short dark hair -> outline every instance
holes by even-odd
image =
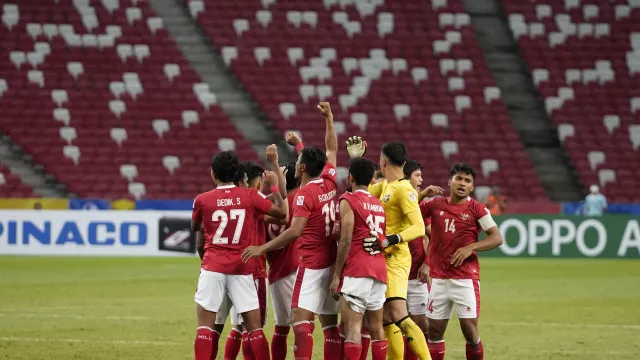
[[[458,173],[462,173],[467,175],[471,175],[474,181],[475,181],[476,175],[475,169],[470,165],[465,163],[457,163],[452,166],[450,173],[450,179]]]
[[[238,174],[240,166],[240,162],[236,154],[232,151],[223,151],[216,154],[212,157],[211,164],[211,169],[215,175],[218,180],[225,183],[232,182],[235,180]]]
[[[325,153],[321,150],[315,147],[310,146],[305,148],[301,151],[300,160],[301,164],[305,165],[306,172],[312,177],[318,177],[321,173],[327,162],[327,157]]]
[[[294,161],[285,165],[286,174],[285,178],[286,184],[286,190],[289,191],[294,189],[298,187],[298,181],[295,177],[295,169],[296,165]]]
[[[361,157],[352,160],[349,167],[349,173],[353,178],[356,185],[361,186],[366,186],[370,184],[373,178],[375,171],[375,164],[370,160],[366,158]]]
[[[237,187],[243,180],[247,173],[245,164],[243,163],[239,163],[238,168],[238,170],[234,179],[234,183]]]
[[[403,171],[406,178],[410,178],[413,173],[414,172],[418,170],[422,171],[424,169],[423,167],[418,161],[414,160],[408,160],[405,164],[403,168]]]
[[[250,184],[257,179],[261,178],[263,173],[264,173],[264,168],[263,168],[259,165],[251,161],[248,161],[244,163],[244,164],[246,171],[247,176],[247,180]]]
[[[407,150],[405,144],[399,141],[391,141],[382,145],[382,153],[393,165],[398,166],[402,166],[407,160]]]

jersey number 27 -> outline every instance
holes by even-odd
[[[231,209],[228,215],[225,210],[217,210],[212,214],[212,222],[219,222],[219,225],[212,239],[212,243],[217,244],[229,244],[229,238],[223,236],[224,233],[229,221],[229,217],[232,220],[237,220],[235,229],[232,240],[232,244],[238,244],[240,240],[246,213],[246,209]]]

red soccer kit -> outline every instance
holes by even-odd
[[[242,251],[248,246],[257,244],[256,231],[258,226],[257,219],[271,209],[273,203],[262,194],[253,189],[248,189],[231,186],[222,186],[197,196],[195,200],[192,215],[193,222],[201,222],[203,226],[205,242],[205,253],[202,262],[202,269],[209,271],[227,274],[244,275],[253,274],[256,270],[256,260],[245,263],[241,260]]]
[[[308,269],[321,269],[326,268],[334,264],[337,250],[334,234],[334,229],[337,185],[336,168],[328,161],[319,178],[308,183],[296,192],[292,218],[299,217],[307,217],[307,223],[301,235],[297,240],[298,244],[299,266]]]
[[[469,197],[460,205],[451,204],[450,198],[438,197],[420,205],[423,217],[430,217],[432,222],[432,229],[427,261],[430,267],[430,273],[432,281],[428,307],[428,317],[434,319],[449,319],[454,308],[459,318],[478,318],[480,309],[480,288],[479,284],[480,270],[477,254],[472,253],[458,268],[451,264],[451,257],[458,249],[476,242],[481,229],[486,230],[496,225],[490,214],[484,205]]]
[[[383,236],[386,230],[384,209],[379,200],[365,191],[359,190],[352,193],[346,193],[341,196],[340,201],[344,200],[348,202],[354,214],[354,225],[351,246],[343,272],[343,277],[370,277],[386,284],[387,278],[386,261],[383,253],[372,256],[364,250],[363,244],[363,240],[371,236],[369,231],[376,231]]]
[[[415,239],[415,240],[408,242],[408,244],[412,260],[411,265],[409,276],[409,280],[413,280],[417,279],[417,273],[420,267],[425,263],[426,258],[425,256],[423,240],[421,239]],[[425,227],[431,224],[431,218],[424,218]]]
[[[279,249],[272,251],[267,254],[267,259],[269,263],[268,281],[271,284],[291,274],[297,270],[298,266],[298,256],[297,245],[295,241]],[[291,226],[292,216],[290,216],[288,225],[283,225],[267,224],[267,236],[269,241],[274,239]],[[287,199],[290,213],[292,211],[294,204],[297,191],[294,191],[287,196]]]

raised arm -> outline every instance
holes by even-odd
[[[277,146],[274,144],[272,144],[267,147],[266,152],[266,157],[267,161],[271,168],[271,170],[275,172],[278,178],[278,188],[281,195],[284,200],[287,196],[286,185],[286,180],[284,175],[282,171],[280,171],[279,164],[279,158],[277,150]]]
[[[266,213],[266,215],[279,219],[286,219],[288,215],[288,208],[286,203],[278,190],[271,194],[271,200],[273,201],[273,205]],[[273,186],[275,187],[278,182],[278,177],[275,172],[266,170],[263,175],[265,186]]]
[[[335,299],[339,296],[337,291],[345,264],[350,250],[354,224],[354,214],[348,202],[344,199],[340,201],[340,218],[341,226],[340,239],[338,245],[338,249],[333,276],[330,286],[330,290]]]
[[[290,145],[295,147],[298,157],[304,147],[304,146],[299,136],[294,132],[287,132],[285,136],[285,141]]]
[[[330,106],[329,102],[321,102],[317,105],[320,112],[325,118],[326,125],[325,144],[326,154],[329,162],[336,166],[337,166],[337,157],[338,145],[337,136],[335,131],[333,115]]]

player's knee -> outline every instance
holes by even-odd
[[[385,314],[389,315],[385,322],[387,320],[395,322],[400,320],[408,316],[408,313],[406,305],[406,301],[401,299],[394,300],[386,302],[386,309]]]
[[[319,319],[323,327],[337,325],[338,323],[338,315],[336,314],[334,315],[319,315]]]
[[[381,322],[378,324],[369,324],[368,329],[370,335],[372,340],[380,340],[384,339],[385,335],[384,334],[384,328]]]
[[[428,331],[429,329],[429,325],[427,317],[424,315],[410,315],[410,318],[416,323],[423,333]]]

